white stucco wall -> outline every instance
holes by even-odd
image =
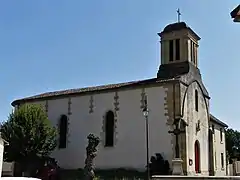
[[[195,141],[198,140],[200,145],[200,166],[201,174],[208,174],[209,172],[209,162],[208,155],[209,151],[208,146],[208,126],[209,128],[208,121],[209,123],[208,107],[205,102],[205,98],[197,82],[192,82],[194,83],[190,84],[188,88],[186,86],[182,85],[181,84],[182,96],[186,91],[186,98],[182,97],[184,107],[183,118],[189,124],[186,128],[186,146],[187,150],[186,154],[187,164],[187,171],[188,175],[194,175],[196,174],[195,169]],[[195,90],[199,91],[198,92],[198,99],[199,103],[198,107],[198,111],[195,110]],[[200,131],[197,132],[196,129],[197,123],[199,119],[200,121]],[[193,164],[189,166],[189,159],[192,159]]]
[[[221,176],[226,175],[226,151],[225,136],[225,132],[224,127],[220,126],[220,125],[215,123],[211,121],[210,124],[210,126],[211,128],[214,123],[214,129],[213,140],[213,144],[214,168],[214,172],[216,176]],[[221,157],[221,153],[223,153],[224,161],[224,166],[222,167]],[[221,142],[220,133],[220,128],[222,128],[222,140]]]
[[[0,138],[0,178],[2,175],[2,168],[3,160],[4,146],[4,142],[2,138]]]
[[[141,104],[141,98],[142,88],[137,89],[118,91],[119,112],[117,110],[116,133],[115,143],[114,147],[105,148],[103,142],[99,146],[99,150],[95,162],[97,168],[125,168],[144,169],[146,165],[145,119],[142,113]],[[79,96],[71,98],[71,115],[69,115],[69,128],[67,148],[65,149],[58,149],[53,153],[62,168],[73,169],[84,167],[85,154],[85,150],[87,143],[87,135],[90,133],[94,133],[104,140],[104,134],[102,129],[105,113],[109,110],[115,111],[114,100],[115,92],[109,92],[107,93],[93,94],[93,113],[89,113],[90,99],[90,95]],[[149,115],[149,135],[150,157],[156,153],[163,153],[164,157],[168,160],[171,166],[172,156],[171,136],[168,132],[169,129],[166,124],[167,118],[165,115],[164,102],[165,104],[166,90],[162,87],[150,87],[144,89],[148,97]],[[57,126],[59,119],[62,114],[68,114],[68,98],[62,98],[64,99],[48,100],[48,115],[53,124]],[[45,106],[46,102],[36,102]]]

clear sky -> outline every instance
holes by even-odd
[[[210,0],[195,1],[191,0],[84,0],[41,0],[37,1],[31,0],[0,1],[0,119],[5,121],[12,108],[10,103],[15,99],[49,91],[128,81],[155,77],[160,63],[160,49],[158,33],[169,23],[176,22],[177,16],[176,9],[180,8],[182,12],[182,18],[201,38],[199,52],[199,60],[202,77],[211,97],[211,111],[214,115],[234,128],[240,130],[239,112],[240,92],[239,74],[240,70],[239,48],[240,34],[240,24],[233,23],[229,14],[232,9],[238,5],[239,0],[224,1]]]

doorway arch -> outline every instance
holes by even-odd
[[[196,140],[195,143],[194,148],[195,146],[194,150],[195,148],[195,171],[196,173],[200,173],[200,145],[198,140]]]

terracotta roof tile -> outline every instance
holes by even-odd
[[[61,96],[68,95],[74,95],[87,93],[100,91],[109,90],[127,87],[133,86],[150,84],[155,83],[160,83],[172,80],[175,80],[173,79],[165,79],[154,78],[150,79],[135,81],[121,83],[104,85],[98,86],[89,87],[72,89],[62,90],[60,91],[48,92],[32,96],[20,99],[14,100],[11,104],[14,106],[20,103],[29,101],[34,100],[38,100],[48,98]]]
[[[189,30],[195,37],[196,35],[197,40],[198,40],[202,39],[188,26],[185,22],[175,22],[177,23],[168,24],[161,33],[159,33],[157,34],[161,37],[162,34],[166,33],[170,33],[175,31],[179,31],[184,29]]]

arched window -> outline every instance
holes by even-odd
[[[198,141],[195,141],[195,171],[196,173],[200,173],[200,146]]]
[[[106,115],[105,130],[105,147],[112,147],[114,144],[114,113],[112,111],[108,111]]]
[[[65,148],[66,148],[67,140],[67,132],[68,126],[67,128],[68,124],[68,117],[65,115],[61,115],[59,126],[59,147],[60,149]]]
[[[195,110],[198,111],[198,92],[199,91],[195,90]]]

